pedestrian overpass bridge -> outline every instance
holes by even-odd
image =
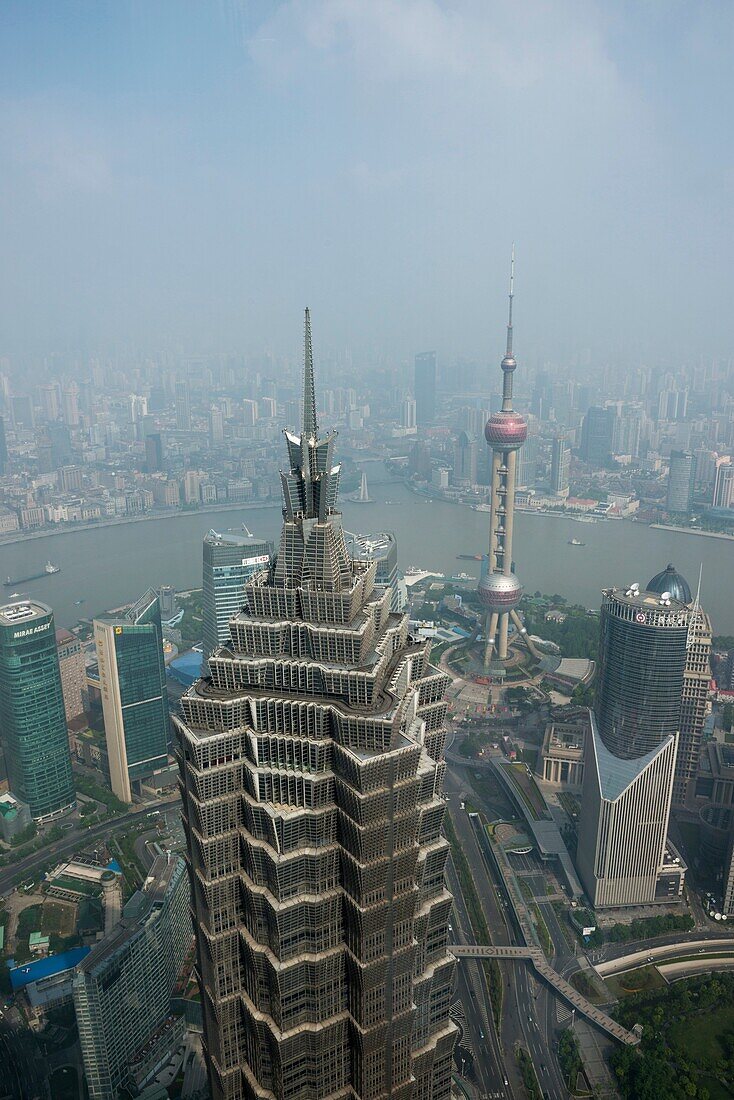
[[[640,1042],[641,1030],[628,1031],[587,999],[549,965],[541,949],[533,946],[502,946],[457,944],[450,946],[449,950],[458,958],[490,958],[502,961],[526,960],[531,963],[537,974],[541,977],[568,1003],[586,1018],[618,1041],[626,1045],[634,1046]]]

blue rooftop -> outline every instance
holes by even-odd
[[[76,967],[91,950],[88,946],[75,947],[62,953],[17,966],[10,970],[10,979],[13,992],[20,990],[32,982],[55,975]]]
[[[167,667],[168,674],[174,679],[186,687],[191,686],[201,675],[203,656],[202,651],[192,650],[172,660]]]

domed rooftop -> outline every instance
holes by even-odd
[[[498,411],[491,415],[485,426],[485,439],[492,448],[507,450],[518,448],[525,442],[528,432],[527,424],[524,418],[520,413],[513,411]]]
[[[687,581],[676,569],[672,563],[668,563],[665,569],[654,576],[645,587],[647,591],[660,594],[668,591],[672,598],[686,604],[690,604],[693,598],[691,590]]]
[[[522,597],[523,589],[519,580],[513,573],[507,574],[495,572],[490,572],[481,577],[478,586],[478,594],[481,601],[489,611],[502,613],[511,610],[516,607]]]

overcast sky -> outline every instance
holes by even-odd
[[[517,246],[516,353],[528,362],[588,359],[591,364],[657,362],[678,366],[714,356],[729,357],[734,349],[734,140],[734,4],[663,0],[446,0],[48,0],[2,0],[0,21],[0,354],[24,358],[55,352],[106,355],[129,351],[289,353],[300,341],[302,306],[311,305],[316,349],[352,348],[358,360],[380,354],[395,362],[431,346],[445,357],[496,358],[502,346],[508,257],[513,239]]]

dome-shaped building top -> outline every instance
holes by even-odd
[[[668,563],[665,569],[654,576],[648,583],[646,587],[647,591],[660,594],[667,592],[672,598],[685,604],[690,604],[693,598],[690,587],[686,579],[676,569],[672,563]]]
[[[527,439],[528,431],[527,423],[522,414],[513,410],[495,412],[490,417],[485,426],[485,438],[487,442],[493,449],[502,450],[510,450],[519,448]]]

